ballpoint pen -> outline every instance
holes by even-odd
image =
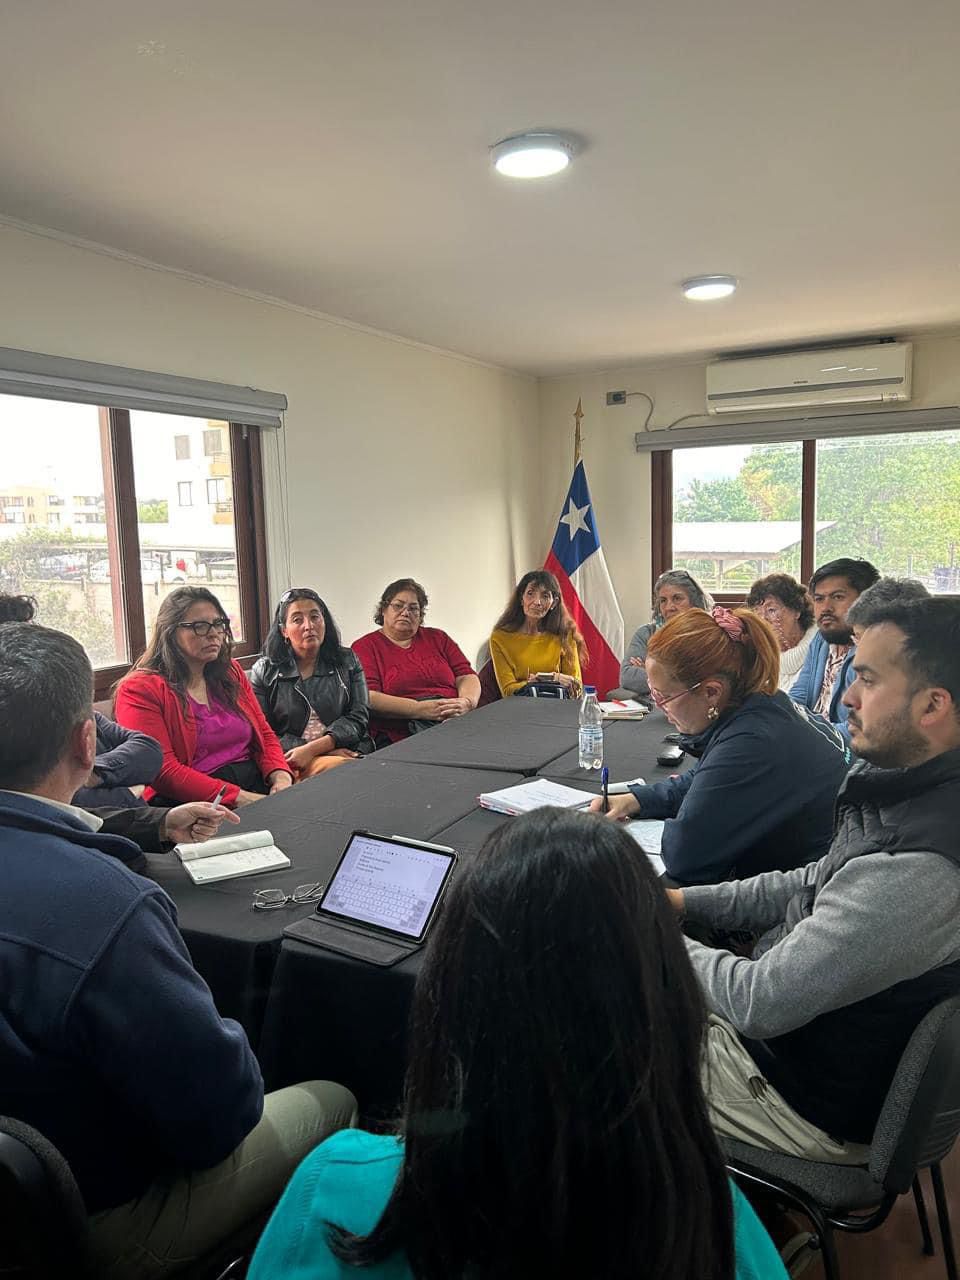
[[[601,770],[601,781],[603,801],[602,808],[602,812],[606,813],[609,812],[609,795],[608,791],[609,781],[609,770],[607,766],[603,766]]]

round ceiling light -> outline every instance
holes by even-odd
[[[559,134],[546,132],[533,132],[513,136],[502,140],[491,148],[493,163],[498,172],[507,176],[518,178],[534,178],[550,176],[565,169],[572,158],[574,147],[571,140]]]
[[[736,290],[738,282],[734,276],[722,274],[714,274],[689,278],[682,283],[682,290],[686,298],[692,300],[714,300],[728,297]]]

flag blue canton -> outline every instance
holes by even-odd
[[[582,460],[576,466],[551,549],[553,554],[562,566],[567,575],[571,576],[587,558],[599,549],[600,541]]]

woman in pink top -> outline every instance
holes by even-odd
[[[294,780],[282,748],[266,720],[243,670],[231,657],[230,623],[218,599],[204,587],[180,587],[170,592],[159,608],[154,631],[146,650],[117,688],[115,715],[119,724],[151,734],[163,749],[163,764],[144,796],[160,795],[173,804],[195,800],[213,800],[225,783],[223,802],[231,806],[243,805],[290,786]]]
[[[391,582],[384,591],[373,615],[380,628],[356,640],[352,646],[363,667],[368,687],[371,712],[370,732],[378,746],[397,741],[419,728],[474,710],[480,697],[480,681],[459,647],[444,631],[421,625],[428,603],[424,588],[410,577]]]

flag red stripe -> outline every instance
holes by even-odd
[[[600,698],[605,697],[608,690],[620,686],[620,656],[613,653],[608,643],[591,619],[564,569],[551,550],[544,567],[556,576],[560,584],[563,599],[584,637],[590,654],[590,660],[583,672],[584,682],[596,685]]]

